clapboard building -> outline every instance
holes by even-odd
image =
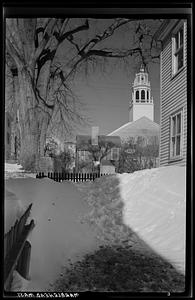
[[[160,83],[161,89],[160,96],[161,102],[160,106],[161,110],[160,133],[160,166],[177,164],[178,165],[186,165],[187,137],[187,20],[169,19],[168,20],[164,20],[161,26],[155,34],[155,38],[157,41],[161,41],[162,47],[160,58],[160,70],[161,78]]]

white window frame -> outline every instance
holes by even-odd
[[[170,119],[170,161],[181,159],[183,158],[183,117],[184,113],[183,112],[183,108],[181,109],[176,111],[175,113],[171,114]],[[181,132],[179,133],[177,133],[177,117],[180,113],[181,117]],[[177,143],[176,141],[178,136],[180,136],[180,152],[179,154],[175,154],[177,153]],[[173,132],[173,119],[176,118],[175,131],[175,135]],[[173,137],[175,141],[174,147],[173,144]],[[173,146],[174,148],[174,154],[173,151]]]
[[[175,29],[172,38],[172,76],[176,76],[175,75],[182,70],[185,65],[185,39],[184,41],[185,35],[185,29],[184,22],[182,22],[182,26],[180,23],[180,26]],[[183,63],[181,67],[178,67],[178,58],[179,54],[182,50],[183,58]],[[183,43],[184,44],[180,45],[181,41],[181,37],[180,32],[182,28],[183,32]],[[179,46],[176,50],[176,39],[178,36],[178,42]]]

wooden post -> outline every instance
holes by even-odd
[[[31,244],[27,241],[26,241],[23,249],[19,260],[17,265],[16,269],[20,274],[23,277],[28,280],[29,278],[30,261],[31,249]]]

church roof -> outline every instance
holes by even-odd
[[[160,130],[160,125],[152,121],[148,118],[144,116],[139,119],[133,122],[129,122],[125,124],[109,134],[107,135],[109,136],[116,135],[120,136],[121,139],[128,139],[129,137],[144,136],[159,136]]]

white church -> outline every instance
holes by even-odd
[[[129,104],[129,122],[120,127],[107,135],[110,136],[120,136],[122,143],[132,137],[136,138],[136,137],[140,136],[148,138],[152,136],[155,136],[159,138],[160,130],[160,126],[154,120],[154,106],[150,83],[148,73],[145,68],[141,66],[139,71],[136,75],[132,87],[132,91],[131,98]]]

